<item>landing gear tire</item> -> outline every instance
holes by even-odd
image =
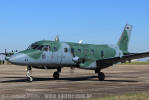
[[[104,81],[105,79],[105,74],[103,72],[99,72],[98,75],[99,82],[100,81]]]
[[[59,79],[60,74],[61,70],[61,68],[57,68],[57,71],[53,73],[53,78],[55,79]]]
[[[54,72],[53,77],[55,79],[59,79],[59,72]]]
[[[29,76],[31,77],[27,77],[27,81],[30,82],[34,81],[33,80],[33,77]]]

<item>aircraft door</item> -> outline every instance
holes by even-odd
[[[50,52],[49,49],[50,51],[50,46],[49,45],[45,45],[43,46],[42,47],[42,52],[43,50],[42,57],[42,61],[44,64],[48,64],[49,62],[49,55],[50,57],[49,52]]]
[[[73,46],[71,49],[69,46],[70,45],[68,45],[64,43],[63,42],[63,46],[61,48],[61,57],[62,61],[61,59],[61,64],[70,65],[74,64],[74,62],[72,60],[74,56],[74,51],[73,53],[72,50],[73,48],[73,52],[74,50]]]
[[[51,49],[52,52],[51,57],[51,61],[53,65],[57,65],[61,64],[61,58],[62,54],[61,56],[61,49],[55,44],[57,43],[51,43],[51,47],[52,51]]]
[[[89,53],[89,49],[85,48],[84,49],[84,58],[88,58]]]

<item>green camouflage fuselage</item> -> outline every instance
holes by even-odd
[[[42,46],[43,47],[41,50],[37,48],[35,48],[35,49],[31,47],[26,50],[19,52],[18,55],[21,54],[23,54],[18,60],[16,64],[24,65],[28,65],[33,66],[40,68],[46,68],[44,67],[51,69],[49,68],[65,67],[69,66],[70,67],[76,67],[88,69],[96,69],[97,67],[101,67],[102,69],[102,66],[97,66],[96,62],[97,60],[109,58],[122,56],[123,55],[122,51],[118,48],[118,46],[103,45],[85,44],[75,43],[69,42],[51,41],[47,41],[43,40],[45,41],[39,41],[32,44],[32,46],[36,46],[38,47]],[[43,49],[45,46],[48,47],[48,51]],[[20,62],[19,60],[20,58]]]
[[[10,57],[9,61],[14,64],[32,66],[32,67],[41,68],[45,68],[49,69],[61,67],[75,67],[87,69],[100,69],[108,67],[114,64],[119,62],[102,62],[107,59],[111,59],[115,57],[123,57],[124,54],[128,53],[128,44],[130,39],[131,29],[132,31],[132,26],[127,24],[124,29],[119,41],[118,41],[117,45],[105,45],[85,44],[81,43],[63,42],[59,41],[59,39],[57,39],[54,41],[45,40],[36,42],[31,45],[28,49],[15,54],[11,57]]]

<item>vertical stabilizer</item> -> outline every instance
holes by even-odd
[[[118,42],[119,49],[123,51],[123,53],[128,53],[128,46],[131,34],[132,29],[132,25],[126,24],[126,25],[120,38]]]

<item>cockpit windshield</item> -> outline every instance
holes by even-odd
[[[48,45],[39,45],[33,44],[29,46],[28,49],[33,49],[43,51],[49,51],[50,50],[50,46]]]
[[[30,48],[35,49],[39,48],[39,45],[31,45],[33,46]]]

